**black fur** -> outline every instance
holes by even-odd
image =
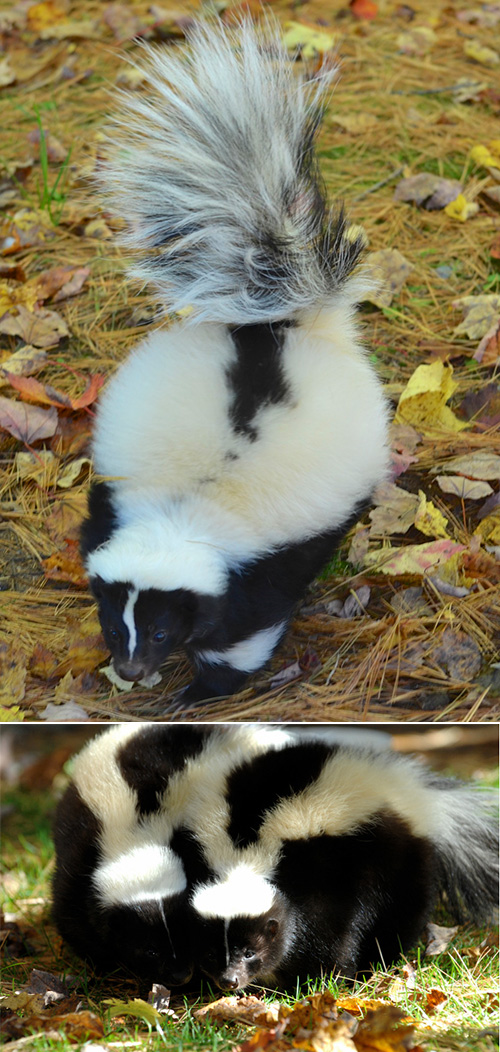
[[[277,324],[259,325],[240,326],[232,330],[232,337],[237,353],[236,359],[228,371],[228,381],[233,397],[229,413],[235,433],[244,435],[254,442],[258,436],[257,426],[252,423],[259,409],[270,404],[277,404],[290,399],[290,390],[282,366],[282,351],[285,327]]]
[[[213,731],[213,727],[186,727],[182,725],[147,727],[132,737],[117,750],[116,760],[124,781],[137,793],[137,815],[147,815],[159,810],[162,796],[173,774],[183,769],[187,761],[199,755]]]
[[[88,498],[88,515],[82,524],[80,535],[80,549],[83,560],[91,552],[101,545],[107,542],[117,528],[117,519],[112,494],[112,488],[107,482],[94,482],[90,488]]]
[[[193,922],[192,937],[196,944],[200,970],[222,990],[243,989],[250,984],[260,982],[275,983],[286,951],[287,940],[298,939],[300,918],[295,919],[293,908],[284,896],[277,892],[274,904],[268,912],[257,917],[239,917],[232,919],[224,930],[224,922],[219,919],[197,919]]]

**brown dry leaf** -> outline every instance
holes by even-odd
[[[31,479],[44,488],[51,488],[56,481],[59,462],[52,452],[47,450],[41,450],[35,453],[33,452],[18,452],[14,459],[17,477],[21,479]]]
[[[9,373],[20,376],[29,376],[43,369],[47,361],[47,354],[45,350],[27,344],[15,352],[7,358],[0,362],[0,384],[7,384],[6,373]]]
[[[54,502],[51,512],[45,517],[45,526],[51,539],[58,543],[66,539],[78,540],[82,522],[87,510],[87,494],[82,490]]]
[[[10,644],[0,641],[0,704],[4,706],[14,705],[22,701],[25,695],[25,685],[27,672],[26,667],[26,653],[17,641]]]
[[[455,200],[462,191],[462,185],[459,181],[446,179],[430,173],[423,172],[403,179],[398,183],[394,193],[394,201],[413,202],[427,210],[437,210],[445,208],[449,203]]]
[[[500,479],[500,455],[484,450],[478,450],[465,455],[452,458],[438,468],[432,468],[431,473],[444,472],[449,472],[455,474],[462,474],[470,478],[484,480],[496,480]]]
[[[495,365],[500,355],[500,316],[483,337],[474,353],[473,358],[484,365]]]
[[[91,437],[92,423],[90,414],[86,413],[60,415],[56,434],[52,439],[50,445],[55,454],[61,456],[75,456],[87,451]]]
[[[55,237],[55,232],[50,222],[49,216],[42,211],[31,208],[22,208],[15,213],[12,219],[6,220],[0,225],[0,254],[9,255],[25,248],[38,246]]]
[[[29,671],[35,676],[44,680],[49,680],[54,677],[58,664],[58,660],[55,654],[42,644],[37,643],[29,660],[28,665]]]
[[[487,482],[469,479],[463,476],[437,476],[436,481],[443,492],[449,493],[462,499],[468,499],[477,500],[483,498],[494,492],[492,488]]]
[[[431,501],[427,500],[425,493],[419,489],[418,500],[418,506],[415,517],[414,524],[417,529],[426,536],[437,538],[443,538],[448,536],[447,527],[448,521],[437,507]]]
[[[109,655],[109,651],[104,641],[98,620],[97,618],[82,622],[78,622],[68,636],[68,648],[64,664],[68,665],[74,675],[94,671]]]
[[[466,334],[469,339],[480,339],[488,333],[497,322],[500,311],[500,294],[489,293],[475,296],[465,296],[453,301],[452,306],[457,309],[462,309],[464,314],[463,321],[454,329],[454,335]]]
[[[425,952],[426,956],[432,956],[440,954],[446,951],[450,943],[458,931],[458,926],[452,927],[443,927],[429,922],[426,929],[427,937],[427,942]]]
[[[68,155],[68,150],[56,137],[46,129],[44,129],[44,141],[49,162],[56,164],[60,164],[65,161]],[[32,145],[39,146],[42,138],[42,134],[40,129],[37,125],[28,135],[28,142]]]
[[[61,488],[70,488],[79,477],[84,467],[91,465],[91,460],[87,457],[81,457],[69,463],[64,470],[59,473],[57,480],[57,486]]]
[[[414,523],[418,507],[418,500],[417,496],[390,482],[380,484],[374,495],[375,506],[369,514],[371,520],[370,535],[378,534],[382,536],[397,533],[406,533]]]
[[[448,997],[442,990],[433,988],[425,992],[426,996],[425,1011],[429,1014],[434,1014],[438,1008],[442,1006],[447,1001]]]
[[[4,429],[16,438],[30,446],[41,439],[54,435],[58,421],[57,411],[53,406],[48,410],[0,396],[0,429]]]
[[[358,135],[363,135],[377,126],[377,118],[373,115],[361,112],[356,114],[347,114],[342,116],[336,115],[333,118],[333,123],[345,129],[349,134]]]
[[[81,17],[77,19],[58,22],[41,30],[39,35],[41,40],[62,40],[72,38],[80,38],[102,40],[102,34],[99,29],[98,22],[90,18],[85,18]]]
[[[354,1038],[356,1049],[360,1052],[399,1052],[409,1052],[414,1047],[414,1038],[415,1028],[413,1024],[409,1025],[402,1022],[405,1018],[404,1013],[397,1007],[390,1005],[386,1005],[373,1012],[368,1012],[365,1018],[360,1024]]]
[[[0,60],[0,88],[16,83],[16,73],[12,70],[8,55]]]
[[[367,301],[380,308],[390,306],[392,300],[401,290],[409,275],[413,269],[413,265],[396,249],[384,249],[376,252],[369,252],[366,258],[366,262],[372,273],[378,287],[370,291],[366,296]]]
[[[278,1001],[267,1005],[253,995],[247,996],[227,996],[193,1011],[193,1016],[200,1020],[210,1019],[211,1022],[241,1022],[248,1025],[271,1026],[278,1022],[280,1005]]]
[[[88,698],[88,694],[94,691],[95,687],[95,678],[87,673],[82,673],[74,677],[69,670],[56,686],[54,693],[54,702],[56,705]]]
[[[88,378],[85,390],[80,396],[73,398],[48,384],[44,384],[32,377],[15,376],[14,374],[7,374],[8,381],[14,388],[20,392],[22,398],[30,402],[38,402],[55,406],[59,408],[77,410],[87,407],[94,402],[105,381],[105,377],[97,373]]]
[[[38,298],[43,301],[52,298],[55,303],[76,294],[80,291],[90,274],[90,267],[57,266],[44,272],[32,280],[38,292]]]
[[[42,560],[42,564],[46,577],[53,580],[69,582],[78,587],[86,588],[88,583],[87,575],[80,556],[78,543],[74,540],[68,540],[62,550]]]
[[[451,679],[469,683],[479,673],[482,663],[482,656],[477,643],[464,632],[445,629],[441,635],[439,645],[433,649],[432,655],[433,659],[438,666],[446,669]]]
[[[41,2],[30,5],[26,13],[27,22],[28,28],[35,32],[37,32],[52,24],[65,18],[68,10],[68,3],[64,0],[41,0]]]
[[[65,321],[57,312],[44,309],[31,312],[21,304],[17,309],[16,315],[6,314],[0,321],[0,332],[9,335],[18,335],[29,344],[33,344],[37,347],[53,347],[64,337],[69,335],[69,330]]]
[[[84,232],[87,237],[99,239],[111,239],[113,236],[113,232],[103,218],[98,218],[91,221],[85,225]]]
[[[130,6],[118,2],[114,2],[107,5],[104,9],[102,16],[103,21],[111,30],[116,39],[120,41],[129,40],[143,35],[145,31],[146,27],[134,13]]]
[[[27,282],[21,285],[16,283],[15,285],[9,280],[0,280],[0,319],[7,313],[13,313],[15,316],[17,308],[21,305],[25,306],[29,311],[33,311],[39,301],[36,289],[33,285]]]

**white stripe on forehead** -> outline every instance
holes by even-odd
[[[137,643],[137,633],[134,615],[135,604],[139,594],[139,590],[131,585],[123,613],[123,621],[129,633],[129,642],[128,646],[129,658],[132,659]]]
[[[248,866],[243,863],[238,865],[220,882],[195,886],[191,900],[192,906],[201,915],[208,918],[219,918],[227,920],[240,916],[254,917],[269,912],[275,900],[275,889],[269,881],[255,872]]]

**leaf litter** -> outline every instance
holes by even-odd
[[[418,9],[388,8],[366,0],[332,13],[316,0],[299,9],[283,0],[271,3],[293,53],[316,69],[335,52],[342,60],[342,75],[327,108],[319,142],[319,163],[332,200],[344,199],[353,225],[364,229],[376,262],[385,263],[386,292],[362,307],[366,341],[393,407],[393,476],[388,489],[309,592],[279,653],[239,696],[185,710],[174,697],[188,679],[187,661],[177,654],[168,660],[161,685],[147,688],[138,684],[124,696],[98,672],[107,660],[99,630],[77,550],[78,527],[84,514],[93,408],[104,378],[161,319],[150,295],[125,278],[121,253],[112,238],[121,221],[102,208],[90,181],[102,162],[104,114],[109,108],[108,88],[124,76],[122,41],[133,52],[137,35],[157,45],[180,46],[193,11],[154,8],[144,0],[103,6],[92,0],[83,13],[71,1],[21,5],[5,18],[3,149],[0,179],[0,451],[3,470],[0,504],[2,642],[13,688],[2,696],[2,719],[46,719],[55,706],[77,705],[92,719],[142,718],[339,720],[499,720],[500,694],[492,669],[500,659],[500,514],[496,503],[483,515],[483,500],[498,497],[499,477],[477,466],[480,458],[500,457],[500,399],[498,386],[500,273],[493,246],[500,231],[497,140],[492,138],[492,120],[500,111],[489,5],[472,14],[422,0]],[[462,665],[449,659],[447,631],[473,648],[479,668],[464,682]],[[446,212],[461,197],[479,207],[462,223]],[[421,590],[420,603],[408,609],[404,597],[412,588]],[[81,652],[67,646],[80,625]],[[239,8],[219,6],[225,19],[237,18]],[[258,5],[247,5],[251,17],[258,18]]]

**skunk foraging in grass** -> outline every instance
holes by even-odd
[[[498,833],[490,814],[491,795],[430,773],[417,762],[365,744],[353,745],[333,742],[332,728],[246,725],[151,725],[113,727],[87,745],[75,762],[73,781],[59,805],[55,823],[56,869],[54,880],[54,916],[60,932],[75,950],[102,969],[126,966],[144,980],[180,986],[202,972],[222,988],[237,989],[256,981],[294,989],[297,981],[339,971],[348,977],[382,959],[387,965],[416,940],[442,892],[456,918],[487,919],[497,901]]]
[[[199,969],[223,989],[242,989],[251,982],[294,989],[297,982],[336,972],[350,978],[377,962],[391,963],[417,939],[442,894],[455,919],[481,922],[491,916],[498,901],[498,828],[491,814],[497,796],[432,774],[414,760],[385,751],[308,741],[243,762],[231,774],[215,808],[213,796],[206,794],[208,811],[205,815],[201,794],[191,800],[191,820],[196,814],[197,837],[204,859],[220,878],[197,885],[191,896],[191,922]]]
[[[281,749],[291,738],[283,727],[249,725],[168,726],[144,725],[118,725],[93,738],[75,760],[72,781],[57,809],[54,828],[56,867],[53,885],[53,915],[59,931],[77,953],[104,971],[123,965],[146,980],[177,985],[189,981],[193,970],[193,953],[187,934],[187,914],[190,890],[180,852],[186,840],[182,827],[186,803],[201,782],[210,781],[209,772],[215,770],[220,778],[228,777],[235,766],[268,749]],[[204,880],[214,875],[202,858],[197,865],[190,851],[191,879]]]
[[[134,272],[157,287],[168,311],[192,308],[188,317],[147,337],[112,378],[99,406],[93,443],[94,465],[101,478],[90,491],[89,516],[82,529],[82,551],[116,673],[126,681],[153,678],[173,647],[184,646],[197,671],[184,696],[188,702],[233,693],[269,659],[287,630],[296,603],[368,502],[387,470],[387,411],[382,391],[360,343],[354,311],[367,285],[352,273],[362,248],[361,238],[351,238],[343,212],[329,213],[315,163],[314,142],[327,73],[310,82],[295,77],[292,63],[278,37],[244,24],[238,28],[199,26],[191,35],[188,55],[169,49],[149,50],[145,76],[150,95],[120,95],[125,109],[102,180],[114,207],[130,222],[126,242],[152,250]]]

